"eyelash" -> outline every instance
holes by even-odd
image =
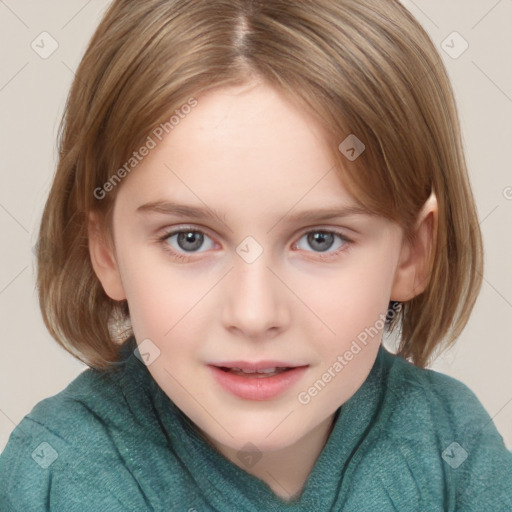
[[[210,238],[209,235],[200,229],[192,227],[193,226],[187,227],[186,226],[178,230],[173,230],[166,233],[157,239],[158,243],[160,243],[165,251],[169,253],[175,259],[181,262],[188,262],[193,260],[193,256],[187,256],[172,249],[167,242],[168,239],[173,236],[182,233],[192,233],[204,235]],[[343,245],[335,251],[331,253],[328,253],[328,256],[321,252],[315,253],[321,261],[329,261],[331,260],[343,252],[347,251],[349,246],[355,242],[336,230],[322,229],[314,229],[302,233],[298,240],[311,233],[331,234],[339,237],[343,243]]]

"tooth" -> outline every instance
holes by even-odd
[[[276,371],[276,368],[267,368],[269,369],[251,370],[242,370],[242,372],[250,374],[259,373],[268,374],[272,373]]]
[[[268,368],[270,369],[266,369],[258,370],[258,373],[272,373],[276,371],[278,369],[276,368]]]
[[[237,368],[238,367],[233,367],[229,370],[236,373],[253,374],[268,374],[277,373],[286,370],[287,368],[276,367],[257,370],[253,370]]]

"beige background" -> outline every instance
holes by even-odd
[[[36,297],[33,248],[42,210],[55,168],[57,128],[73,75],[90,37],[108,3],[100,0],[35,1],[21,0],[0,0],[1,65],[0,70],[1,153],[0,158],[0,229],[2,236],[0,275],[1,352],[0,365],[0,451],[4,447],[13,428],[37,402],[60,391],[85,367],[62,350],[50,337],[42,322]],[[512,156],[512,0],[402,0],[406,6],[426,29],[439,49],[451,77],[459,106],[470,173],[476,197],[487,256],[484,284],[472,318],[455,348],[435,362],[434,368],[463,381],[475,392],[493,418],[507,445],[512,448],[512,174],[511,170]],[[444,52],[442,43],[455,30],[470,46],[456,60]],[[46,30],[58,43],[56,51],[45,60],[31,48],[31,43],[46,38],[41,52],[52,49],[49,36],[38,36]],[[452,53],[462,48],[460,37],[451,35],[447,40]]]

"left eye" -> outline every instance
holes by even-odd
[[[300,241],[305,238],[309,246],[315,249],[314,253],[315,252],[325,252],[332,248],[336,237],[340,240],[339,245],[334,250],[341,248],[349,241],[344,236],[339,233],[331,231],[310,231],[302,236],[297,245],[300,249],[304,249],[301,247],[299,247]]]

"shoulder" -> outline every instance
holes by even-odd
[[[507,449],[489,414],[471,389],[463,383],[451,377],[432,370],[419,368],[398,357],[387,353],[385,391],[381,418],[387,444],[395,454],[399,453],[411,468],[416,467],[419,474],[442,481],[446,500],[455,502],[462,510],[474,510],[487,505],[512,507],[512,455]]]
[[[46,504],[52,502],[51,510],[83,510],[83,502],[94,504],[95,496],[103,509],[116,510],[134,510],[118,496],[129,495],[128,483],[132,480],[119,447],[119,440],[135,420],[126,402],[120,382],[121,372],[101,372],[89,369],[83,372],[62,391],[56,395],[41,401],[26,415],[13,431],[4,450],[0,456],[0,510],[50,510]],[[140,510],[145,510],[142,503]]]
[[[436,424],[440,427],[459,432],[468,429],[467,434],[474,430],[485,426],[490,420],[489,415],[472,390],[464,383],[449,376],[436,371],[417,367],[398,356],[386,354],[390,362],[386,385],[386,400],[397,420],[404,421],[408,419],[419,418],[426,419],[435,415]]]

